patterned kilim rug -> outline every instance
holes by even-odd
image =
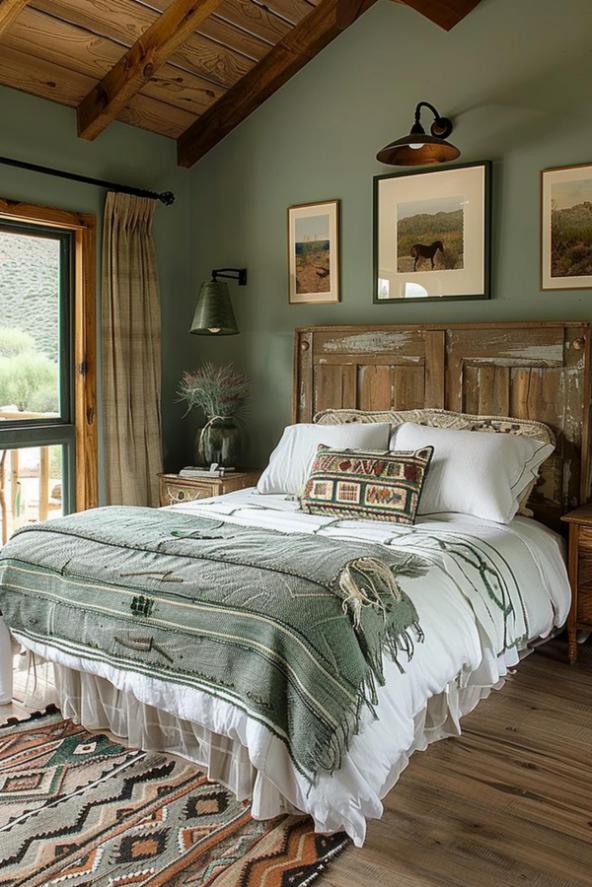
[[[191,764],[165,754],[126,749],[103,734],[92,734],[52,710],[19,722],[13,719],[0,728],[0,887],[127,887],[133,885],[184,887],[302,887],[312,882],[334,856],[350,843],[344,834],[325,837],[314,834],[310,818],[284,817],[262,823],[251,819],[249,804],[238,802],[224,786],[210,781]]]

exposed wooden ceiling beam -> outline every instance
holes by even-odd
[[[178,161],[181,166],[190,167],[247,117],[340,33],[345,26],[344,20],[337,21],[339,0],[321,0],[320,4],[294,28],[244,77],[195,122],[178,140]],[[373,4],[376,0],[364,0],[357,12],[348,5],[346,10],[350,24],[363,12]]]
[[[26,5],[29,0],[0,0],[0,37],[10,26]]]
[[[373,4],[367,0],[338,0],[337,4],[336,21],[337,28],[341,31],[348,27]]]
[[[222,0],[175,0],[168,8],[146,31],[84,99],[78,108],[77,115],[79,136],[91,140],[97,137],[122,111],[130,100],[146,84],[182,43],[186,41],[194,29],[217,8]]]
[[[191,125],[178,139],[178,161],[181,166],[190,167],[228,134],[337,36],[374,4],[375,0],[321,0],[320,4],[294,28],[245,76]],[[401,0],[406,5],[411,6],[444,28],[450,29],[476,6],[480,0]]]
[[[481,0],[403,0],[404,3],[416,10],[446,30],[450,30],[474,9]]]

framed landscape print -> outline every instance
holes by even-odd
[[[288,207],[289,300],[291,304],[334,303],[339,302],[339,200]]]
[[[549,169],[542,172],[541,190],[542,194],[541,233],[542,289],[547,290],[592,288],[592,164]]]
[[[491,163],[483,162],[426,171],[376,176],[374,180],[374,303],[387,303],[399,300],[432,299],[464,299],[489,298]]]

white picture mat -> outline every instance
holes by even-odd
[[[289,301],[294,304],[301,303],[323,303],[339,301],[338,215],[338,203],[333,201],[314,204],[290,207],[288,211],[288,219],[289,279]],[[329,225],[330,261],[330,273],[331,289],[325,292],[311,293],[297,293],[296,280],[296,253],[295,249],[296,239],[295,227],[297,219],[303,219],[327,214]]]
[[[482,165],[386,178],[378,180],[378,211],[377,215],[378,233],[378,298],[386,300],[405,298],[407,288],[410,297],[417,297],[419,286],[431,297],[481,295],[485,293],[485,247],[486,168]],[[426,199],[433,200],[455,197],[462,194],[464,205],[464,268],[459,270],[402,272],[397,271],[398,262],[397,247],[397,207],[399,203],[414,202]]]
[[[588,180],[592,181],[592,164],[579,167],[573,167],[560,169],[544,170],[542,174],[542,204],[541,233],[542,253],[541,257],[542,265],[542,273],[541,278],[542,288],[546,290],[588,288],[592,287],[592,275],[557,277],[551,275],[551,232],[552,188],[555,184],[567,182],[578,182]]]

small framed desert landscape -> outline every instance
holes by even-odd
[[[542,209],[541,213],[542,267],[542,290],[592,289],[592,164],[549,169],[542,172]]]
[[[291,304],[316,303],[334,303],[339,301],[339,200],[332,200],[318,203],[297,205],[288,208],[289,300]]]
[[[380,303],[397,300],[479,298],[489,298],[490,163],[477,163],[429,171],[396,174],[374,177],[374,301]]]

